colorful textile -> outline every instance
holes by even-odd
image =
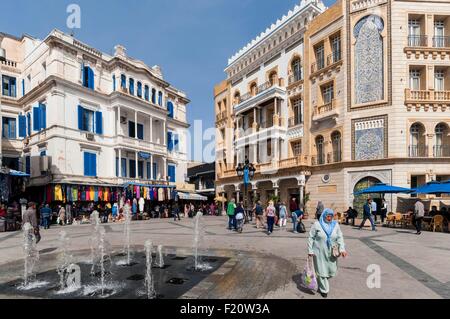
[[[77,187],[73,187],[72,190],[72,201],[78,201],[78,191]]]
[[[93,199],[96,203],[98,201],[99,195],[98,187],[94,187],[94,195]]]
[[[55,201],[62,201],[63,199],[62,191],[61,186],[62,185],[55,185],[55,192],[54,190]]]
[[[93,201],[94,199],[95,194],[94,187],[91,186],[90,189],[89,193],[90,191],[90,200]]]

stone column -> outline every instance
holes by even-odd
[[[153,142],[153,119],[150,115],[150,142],[154,143]]]
[[[118,152],[118,177],[122,178],[125,176],[122,176],[122,167],[121,154],[121,150],[119,147]]]
[[[135,139],[139,138],[138,137],[138,132],[137,134],[138,130],[138,124],[137,126],[138,122],[137,124],[138,118],[136,110],[134,113],[135,113]]]
[[[428,134],[426,135],[427,141],[426,140],[427,145],[426,145],[428,149],[428,157],[435,157],[434,152],[434,138],[435,134]]]
[[[135,151],[135,178],[137,179],[139,178],[138,165],[138,153],[139,152]]]
[[[154,155],[152,154],[150,158],[150,174],[151,178],[149,179],[154,180],[155,180],[155,178],[153,168],[153,161]]]
[[[163,175],[163,180],[165,180],[166,182],[167,178],[167,158],[164,157],[163,160],[164,165],[163,169],[164,177]]]
[[[121,121],[120,123],[121,116],[121,110],[120,106],[118,106],[117,111],[118,117],[117,115],[117,120],[116,135],[119,135],[121,132]]]
[[[163,140],[164,144],[162,145],[167,146],[167,140],[166,142],[167,136],[166,127],[166,123],[167,122],[163,121]]]

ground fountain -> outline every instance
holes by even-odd
[[[30,223],[26,223],[23,227],[23,235],[24,247],[23,245],[24,253],[24,264],[23,285],[19,288],[25,289],[30,288],[31,284],[35,279],[36,274],[35,273],[35,268],[36,264],[39,260],[39,252],[36,246],[36,238],[34,233],[34,229]]]
[[[59,286],[61,292],[68,288],[67,285],[67,281],[69,273],[69,269],[72,264],[73,256],[69,253],[68,248],[70,242],[65,231],[61,231],[59,239],[60,253],[58,256],[57,267],[57,272],[60,278]]]
[[[205,226],[203,220],[203,212],[198,212],[194,219],[194,236],[193,245],[194,267],[194,271],[203,271],[208,270],[211,268],[209,264],[203,261],[200,252],[204,239],[205,235]]]
[[[126,265],[130,265],[131,263],[130,239],[130,235],[131,215],[131,211],[130,207],[127,203],[124,208],[125,217],[124,230],[124,254],[126,254]]]
[[[164,269],[165,265],[163,251],[163,245],[158,245],[157,249],[156,262],[156,266],[162,269]]]
[[[156,298],[156,294],[155,290],[154,285],[152,270],[152,249],[153,243],[149,240],[147,240],[144,245],[145,249],[146,261],[145,285],[145,286],[148,299],[154,299]]]

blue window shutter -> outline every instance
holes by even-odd
[[[39,103],[40,115],[40,129],[46,129],[46,106],[47,105]]]
[[[32,133],[31,128],[31,113],[28,113],[27,116],[27,126],[28,130],[27,131],[29,137]]]
[[[35,131],[39,131],[40,129],[40,111],[41,111],[39,107],[34,107],[33,110],[33,130]]]
[[[153,176],[156,181],[157,178],[158,167],[157,163],[153,163]]]
[[[129,81],[129,93],[132,95],[134,95],[134,79],[130,78]]]
[[[26,159],[26,174],[30,174],[31,172],[31,158],[30,156],[26,156],[25,161]]]
[[[84,87],[88,87],[88,67],[84,66],[84,62],[82,68],[82,79],[83,85]]]
[[[175,175],[176,170],[175,166],[171,165],[169,165],[168,168],[169,182],[170,182],[174,183],[175,181],[175,177],[176,173]]]
[[[138,164],[138,177],[143,179],[144,175],[144,163],[143,161],[139,161]]]
[[[142,84],[143,83],[139,82],[137,84],[137,95],[138,97],[142,97]]]
[[[89,67],[88,68],[88,88],[94,90],[95,83],[94,78],[94,74],[93,70]]]
[[[156,90],[154,89],[152,89],[152,103],[155,104],[156,104]]]
[[[167,146],[169,151],[173,151],[173,145],[172,132],[167,132]]]
[[[142,124],[138,124],[137,127],[137,138],[141,140],[145,139],[144,138],[144,128]]]
[[[19,137],[24,138],[26,137],[26,116],[22,115],[19,115],[18,119],[19,125]]]
[[[135,160],[129,160],[130,170],[130,178],[136,178],[136,164]]]
[[[78,128],[79,130],[83,130],[83,107],[79,105],[78,108]]]
[[[26,80],[22,79],[22,96],[25,96],[25,81]]]
[[[136,137],[135,127],[135,123],[131,121],[128,122],[129,130],[129,137],[134,138]]]
[[[122,177],[127,177],[127,162],[126,158],[122,158],[121,160],[122,162],[121,167],[122,165],[121,169],[122,167]]]
[[[121,76],[121,88],[126,89],[126,77],[123,73]]]
[[[171,118],[175,117],[174,116],[174,107],[172,102],[170,100],[167,104],[168,116]]]
[[[162,106],[162,99],[163,95],[162,97],[162,93],[163,92],[159,91],[158,96],[158,105]]]
[[[102,135],[103,133],[103,127],[102,116],[102,112],[97,111],[96,113],[95,111],[95,118],[96,130],[96,134]]]
[[[113,86],[113,91],[116,91],[116,76],[114,75],[112,76]]]
[[[175,151],[179,151],[179,138],[178,134],[175,134],[174,137],[174,147]]]
[[[96,177],[97,175],[97,154],[91,154],[91,162],[92,172],[91,170],[92,175],[90,175]]]
[[[89,176],[90,174],[90,154],[86,152],[84,152],[84,174],[85,176]]]
[[[47,154],[46,150],[45,150],[41,152],[40,155],[42,157],[46,156],[46,152]]]
[[[146,168],[147,174],[147,180],[150,180],[151,178],[151,169],[150,162],[147,162],[146,166],[148,167]]]

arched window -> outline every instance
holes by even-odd
[[[325,164],[325,153],[324,144],[324,140],[323,136],[319,135],[320,136],[316,137],[317,158],[317,162],[320,166],[321,165]]]
[[[337,131],[331,135],[333,152],[333,162],[341,162],[342,158],[341,156],[342,152],[341,139],[341,133]]]
[[[152,103],[155,104],[156,104],[156,89],[152,88]]]
[[[168,101],[167,104],[168,115],[170,118],[174,118],[174,106],[172,102],[170,101]]]
[[[294,83],[295,82],[299,81],[303,78],[301,60],[299,57],[297,57],[292,61],[291,66],[293,78]]]
[[[158,93],[158,105],[161,106],[163,105],[163,94],[160,90]]]
[[[147,101],[151,100],[150,99],[149,95],[150,97],[149,86],[147,85],[145,85],[144,92],[144,99]]]
[[[425,143],[425,129],[422,123],[415,123],[411,126],[410,131],[410,141],[409,152],[410,157],[425,157],[428,155],[428,151],[426,146]]]
[[[141,98],[142,98],[142,84],[143,83],[139,82],[137,84],[137,96]]]
[[[277,72],[274,71],[270,73],[269,77],[269,81],[271,86],[278,85],[278,77]]]
[[[129,81],[129,93],[132,95],[134,95],[134,79],[130,78]]]
[[[240,92],[238,91],[236,91],[234,95],[234,105],[236,105],[240,103]]]
[[[257,93],[258,89],[257,85],[254,81],[250,86],[250,92],[252,96],[253,96],[257,95],[258,91]]]
[[[121,87],[122,89],[126,89],[127,85],[127,83],[126,85],[127,79],[126,77],[123,73],[121,76]]]
[[[94,90],[94,71],[88,66],[84,66],[83,69],[83,86],[90,89]]]
[[[450,155],[450,145],[448,137],[448,126],[444,123],[439,123],[435,128],[435,137],[434,156],[437,157],[449,157]]]

